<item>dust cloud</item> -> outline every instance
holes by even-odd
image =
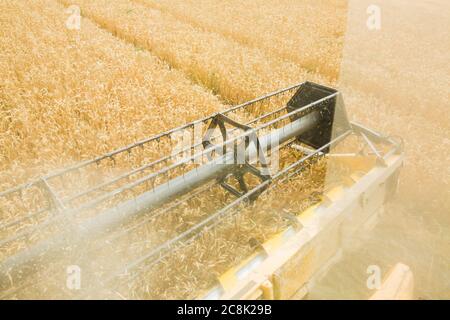
[[[313,288],[308,297],[314,299],[367,299],[375,292],[366,286],[369,265],[379,266],[383,278],[396,263],[401,262],[409,266],[414,274],[414,299],[450,299],[450,200],[449,135],[450,131],[449,100],[450,67],[449,63],[450,41],[450,3],[444,0],[414,1],[399,0],[393,1],[350,0],[348,10],[348,23],[339,83],[344,96],[348,113],[352,119],[385,134],[402,137],[405,144],[405,163],[401,173],[398,193],[392,203],[387,206],[377,224],[369,233],[362,231],[352,236],[352,247],[345,250],[342,257]]]

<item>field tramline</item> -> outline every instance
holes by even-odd
[[[86,0],[78,0],[74,1],[60,0],[66,5],[75,4],[80,6],[83,14],[114,34],[140,48],[148,50],[166,61],[174,67],[183,71],[191,78],[219,95],[228,102],[236,104],[304,80],[309,80],[321,83],[330,83],[324,77],[301,68],[295,64],[266,54],[258,49],[247,47],[220,35],[196,28],[158,10],[155,10],[128,0],[119,0],[110,5],[109,1],[101,0],[90,1]]]
[[[290,0],[276,1],[272,0],[242,1],[234,0],[230,1],[208,0],[133,0],[135,1],[171,14],[181,20],[203,29],[220,34],[247,46],[261,49],[272,57],[277,57],[294,62],[299,66],[313,72],[317,72],[331,79],[337,79],[338,75],[344,38],[346,2],[341,0],[334,1],[314,0],[300,1]]]

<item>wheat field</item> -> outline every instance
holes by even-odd
[[[387,135],[400,136],[405,140],[406,165],[402,172],[399,197],[391,208],[391,217],[397,214],[426,222],[410,232],[424,232],[423,241],[434,240],[437,244],[438,269],[449,261],[445,254],[448,226],[450,172],[448,164],[449,133],[448,98],[448,28],[437,23],[444,20],[436,8],[447,5],[437,0],[437,7],[412,7],[410,13],[398,14],[406,4],[403,0],[380,4],[386,11],[384,29],[375,35],[358,26],[369,3],[341,0],[220,1],[216,0],[43,0],[25,1],[3,0],[0,6],[0,192],[58,169],[99,155],[284,87],[308,80],[342,89],[349,117]],[[216,277],[250,254],[249,239],[262,241],[287,225],[275,211],[304,205],[294,200],[299,190],[306,193],[319,190],[327,172],[322,163],[313,168],[301,183],[293,182],[264,197],[261,204],[244,210],[238,217],[242,227],[236,228],[236,220],[226,222],[213,233],[207,234],[184,248],[181,255],[170,256],[164,263],[146,272],[139,283],[121,288],[120,298],[194,298],[212,286]],[[155,226],[138,234],[154,245],[200,220],[207,210],[203,205],[195,204],[180,215],[152,222]],[[426,22],[420,30],[423,43],[414,38],[416,20],[421,22],[421,12],[435,16],[435,24]],[[80,28],[72,29],[67,26],[70,5],[81,10]],[[441,285],[419,276],[419,286],[436,288],[434,297],[440,297]],[[143,241],[134,237],[116,245],[126,251]],[[439,236],[428,234],[428,221],[441,227]],[[12,218],[14,213],[0,211],[0,223]],[[385,259],[391,263],[397,258],[394,252]],[[395,231],[386,236],[397,244]],[[28,292],[25,297],[39,295],[38,290]],[[442,35],[432,33],[436,27],[442,28]],[[218,192],[215,199],[230,200]],[[426,269],[434,266],[420,265],[419,273]],[[256,219],[250,214],[256,211],[262,213]],[[111,251],[101,253],[107,261]],[[172,225],[159,234],[165,223]],[[427,259],[417,255],[417,260]]]
[[[323,76],[306,70],[291,62],[265,53],[257,48],[246,47],[235,41],[218,34],[202,30],[162,12],[129,0],[119,0],[114,2],[114,6],[109,6],[107,0],[89,1],[64,1],[65,5],[72,3],[78,4],[86,16],[114,34],[123,39],[151,52],[169,62],[170,65],[183,71],[194,81],[204,86],[220,96],[227,102],[237,104],[289,85],[307,80],[329,83]]]
[[[0,88],[1,105],[0,146],[0,173],[2,190],[25,181],[35,175],[107,152],[168,129],[202,117],[224,108],[223,104],[208,90],[195,85],[182,72],[172,69],[162,60],[147,52],[137,50],[133,45],[119,40],[86,19],[80,32],[68,30],[64,25],[66,17],[63,6],[54,1],[1,1],[2,33],[0,67],[4,76]]]
[[[217,33],[242,44],[246,46],[260,49],[271,56],[294,62],[300,67],[335,80],[338,76],[345,30],[346,1],[294,1],[290,0],[284,1],[229,1],[225,2],[209,1],[184,1],[138,0],[137,2],[170,14],[177,18],[201,29]]]

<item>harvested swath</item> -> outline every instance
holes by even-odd
[[[181,73],[173,69],[153,56],[119,40],[83,18],[81,30],[68,30],[64,24],[68,17],[63,7],[51,1],[2,1],[0,5],[1,28],[0,53],[0,69],[3,75],[0,91],[0,190],[27,180],[31,176],[40,175],[45,171],[106,152],[175,126],[200,118],[222,108],[222,104],[208,92],[193,84]]]
[[[275,56],[292,61],[304,68],[321,74],[332,79],[338,78],[346,20],[346,1],[310,0],[282,0],[231,1],[209,0],[135,0],[135,2],[143,3],[169,13],[183,21],[203,29],[221,34],[244,45],[262,49],[271,56]]]
[[[236,103],[242,102],[301,81],[310,80],[325,84],[330,82],[321,76],[307,71],[294,64],[266,54],[258,49],[247,47],[217,34],[201,30],[179,20],[158,10],[154,10],[127,0],[117,0],[112,6],[109,1],[103,0],[90,1],[86,0],[73,1],[63,0],[61,2],[67,5],[75,3],[80,6],[84,15],[92,19],[103,27],[119,37],[139,47],[151,51],[169,63],[174,67],[183,71],[196,81],[216,93],[229,102]]]

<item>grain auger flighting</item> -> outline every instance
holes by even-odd
[[[385,203],[395,192],[403,157],[402,142],[380,134],[348,120],[342,97],[337,90],[309,82],[305,82],[278,91],[90,160],[0,193],[0,210],[4,216],[15,216],[0,224],[0,279],[1,293],[4,298],[25,296],[30,288],[39,288],[40,274],[58,266],[83,261],[83,276],[89,279],[89,285],[73,293],[55,280],[52,290],[62,297],[116,297],[117,292],[145,276],[145,272],[171,255],[176,255],[203,234],[216,228],[225,220],[266,201],[264,195],[277,194],[277,188],[289,188],[290,195],[302,206],[285,208],[279,213],[287,222],[286,228],[268,237],[267,241],[250,240],[251,254],[217,278],[214,285],[198,293],[198,298],[249,299],[283,299],[307,294],[308,286],[346,244],[350,235],[356,230],[367,227],[374,221]],[[177,227],[174,232],[167,232],[150,239],[140,230],[158,225],[158,220],[171,215],[178,216],[191,203],[208,203],[198,208],[196,217]],[[314,175],[313,167],[320,164],[326,171],[321,178],[308,177],[321,186],[308,193],[304,188],[296,189],[307,175]],[[115,257],[112,248],[126,248]],[[139,245],[130,245],[130,237]],[[108,257],[101,257],[106,250]]]

